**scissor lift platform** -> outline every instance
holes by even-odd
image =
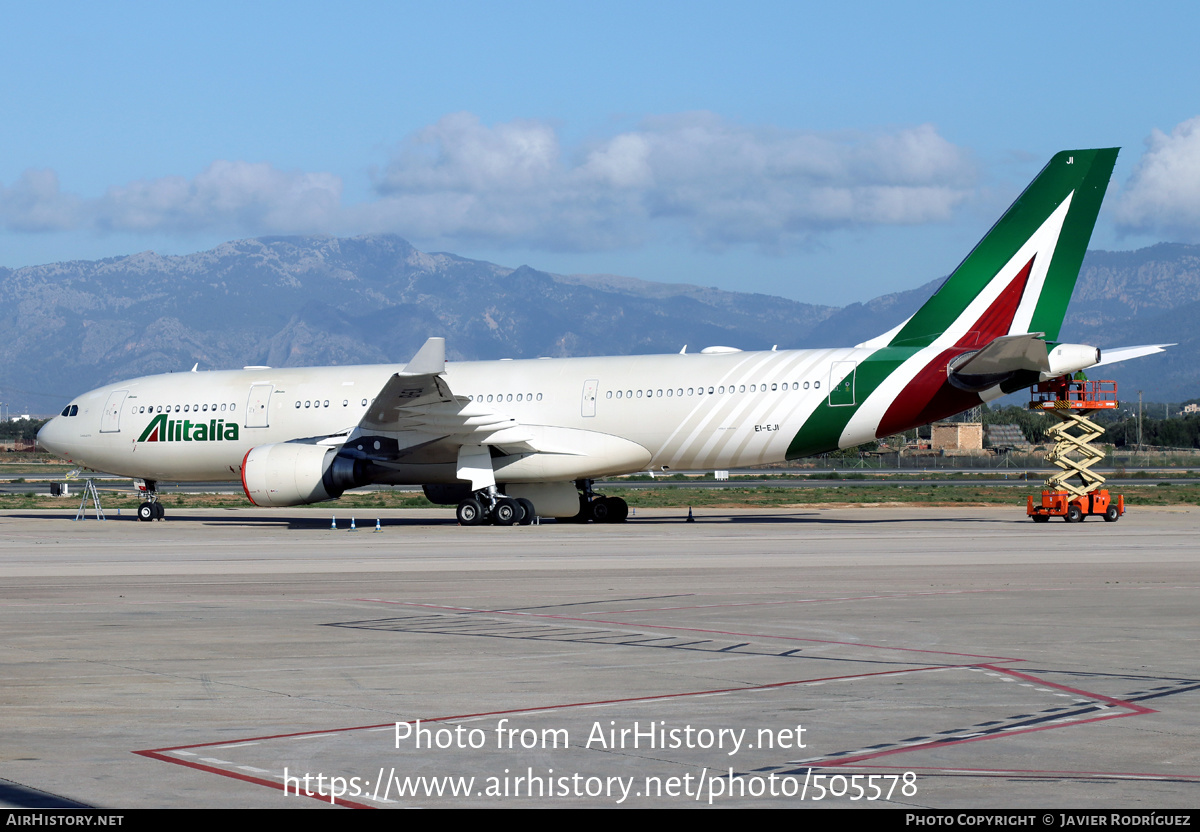
[[[1036,522],[1046,522],[1053,516],[1062,516],[1066,522],[1081,522],[1089,515],[1102,516],[1108,523],[1118,520],[1125,510],[1123,496],[1112,497],[1107,490],[1101,488],[1106,479],[1091,467],[1105,456],[1093,444],[1106,430],[1086,416],[1093,411],[1114,409],[1118,406],[1116,381],[1076,381],[1065,376],[1035,385],[1029,408],[1052,413],[1061,421],[1047,432],[1056,442],[1047,458],[1061,470],[1046,480],[1040,503],[1036,505],[1031,494],[1027,500],[1027,514]]]

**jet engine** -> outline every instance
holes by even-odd
[[[251,448],[242,462],[242,482],[245,493],[252,503],[258,506],[278,507],[313,503],[337,498],[346,490],[370,483],[365,470],[367,461],[340,456],[336,447],[296,443],[278,443]]]
[[[1043,380],[1077,372],[1101,363],[1102,357],[1100,349],[1093,346],[1078,344],[1059,344],[1049,351],[1048,359],[1050,367],[1048,372],[1043,374]]]

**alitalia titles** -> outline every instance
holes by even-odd
[[[153,419],[140,435],[137,442],[190,442],[235,441],[239,439],[238,423],[213,418],[206,422],[169,419],[166,414],[160,414]]]

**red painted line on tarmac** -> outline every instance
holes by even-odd
[[[956,740],[935,740],[903,747],[877,751],[864,754],[809,764],[798,764],[813,767],[840,767],[846,765],[893,755],[936,748],[940,749],[963,744],[1016,736],[1029,733],[1070,727],[1114,719],[1142,715],[1137,713],[1122,713],[1101,716],[1062,723],[1042,725],[1019,730],[1003,731]]]
[[[841,681],[940,670],[946,669],[944,665],[931,666],[824,677],[810,678],[742,687],[659,694],[642,696],[545,705],[427,718],[420,718],[420,722],[444,722],[482,717],[568,709],[604,705],[621,704],[775,689],[831,681]],[[133,753],[148,755],[174,751],[232,745],[242,743],[368,730],[392,726],[397,722],[385,723],[230,739],[209,742],[157,748]],[[167,758],[167,762],[184,762],[173,758]],[[413,719],[398,721],[402,723],[417,721]]]
[[[513,612],[377,599],[361,598],[355,600],[363,602],[415,607],[467,613],[569,621],[592,625],[599,623],[642,629],[666,630],[750,638],[769,639],[818,644],[827,644],[858,647],[889,651],[910,652],[963,658],[1010,662],[1024,662],[1024,659],[1008,657],[879,645],[862,642],[814,639],[791,636],[684,627],[592,618],[580,618],[561,615],[521,612]]]
[[[1138,715],[1156,713],[1157,711],[1134,703],[1064,685],[1046,681],[1037,677],[1007,668],[1003,668],[986,665],[979,665],[979,667],[1021,678],[1047,687],[1054,688],[1073,694],[1107,702],[1111,705],[1128,709]]]
[[[1104,702],[1112,706],[1125,709],[1126,713],[1105,714],[1088,718],[1032,726],[1018,730],[1000,731],[989,731],[983,735],[954,740],[933,740],[917,744],[882,750],[814,764],[814,767],[840,767],[850,764],[892,755],[930,749],[1013,736],[1041,731],[1070,727],[1114,719],[1157,713],[1157,711],[1134,703],[1052,682],[1024,673],[991,665],[977,665],[981,669],[994,671],[1083,697]]]
[[[675,699],[727,693],[741,693],[803,685],[818,682],[839,681],[940,670],[942,666],[926,667],[788,681],[748,687],[709,690],[539,706],[422,719],[418,721],[436,723],[491,716],[561,710],[593,706]],[[166,755],[170,752],[271,740],[362,731],[394,726],[394,722],[379,724],[260,736],[135,751],[131,752],[149,758],[272,788],[288,793],[283,783]],[[339,798],[336,805],[352,808],[379,808],[371,805],[346,801]],[[329,796],[309,795],[301,792],[302,796],[329,802]]]
[[[614,614],[652,612],[664,612],[684,610],[766,606],[883,600],[950,595],[958,595],[984,593],[998,593],[1031,591],[1048,592],[1071,591],[1076,588],[1018,588],[1014,589],[989,589],[878,594],[862,596],[851,596],[828,598],[811,598],[770,601],[709,604],[701,604],[685,606],[640,608],[599,611],[595,614]]]
[[[271,788],[288,793],[285,784],[265,779],[218,768],[201,763],[166,756],[158,750],[133,751],[138,755],[195,769]],[[365,809],[378,808],[370,805],[339,799],[331,804],[348,808]],[[294,795],[313,798],[325,803],[332,803],[328,795],[323,797],[314,793],[310,795],[303,791],[298,790]],[[204,745],[222,745],[227,744],[223,742]],[[204,746],[182,746],[178,748],[200,747]]]

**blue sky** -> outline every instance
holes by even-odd
[[[0,53],[0,265],[15,266],[146,251],[182,255],[231,239],[270,234],[395,232],[422,248],[558,272],[603,272],[773,294],[839,305],[918,285],[948,272],[1057,149],[1120,145],[1123,149],[1092,247],[1128,250],[1161,241],[1200,242],[1200,70],[1193,43],[1200,16],[1193,4],[1017,3],[991,4],[581,3],[291,4],[27,4],[6,8],[6,45]]]

